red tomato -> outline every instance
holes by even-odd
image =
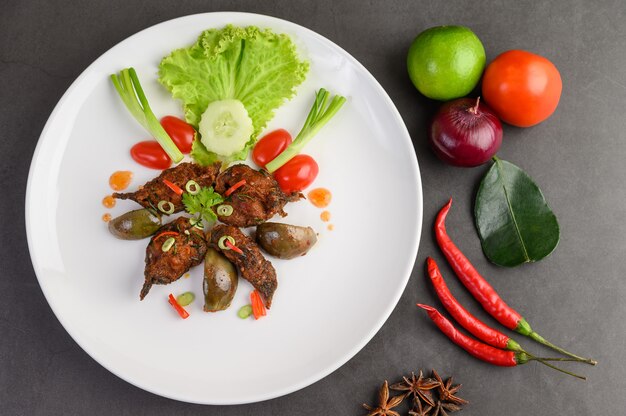
[[[187,154],[191,152],[193,142],[195,135],[195,129],[190,125],[184,121],[174,116],[165,116],[160,120],[161,125],[172,139],[181,152]]]
[[[298,154],[281,167],[274,172],[273,175],[277,181],[281,189],[287,194],[303,190],[311,184],[318,175],[319,169],[318,165],[312,157],[304,154]]]
[[[528,127],[540,123],[549,117],[555,110],[559,102],[562,89],[562,82],[559,72],[552,62],[541,56],[521,50],[512,50],[500,54],[485,70],[482,86],[483,97],[503,121],[518,127]]]
[[[282,129],[278,129],[267,134],[258,141],[255,146],[252,153],[252,159],[258,166],[263,167],[277,156],[291,144],[292,138],[288,131]]]
[[[130,151],[131,156],[135,161],[143,166],[154,169],[162,170],[171,167],[171,159],[163,149],[159,143],[153,140],[148,141],[143,141],[135,144]]]

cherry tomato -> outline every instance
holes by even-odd
[[[187,154],[191,152],[193,142],[195,135],[195,131],[193,127],[184,121],[174,116],[165,116],[160,120],[161,125],[172,139],[181,152]]]
[[[263,167],[277,156],[291,144],[292,138],[288,131],[282,129],[278,129],[267,134],[258,141],[255,146],[252,153],[252,159],[258,166]]]
[[[143,166],[154,169],[162,170],[171,167],[171,160],[159,143],[153,140],[148,141],[143,141],[135,144],[130,151],[131,156],[135,161]]]
[[[274,176],[283,192],[288,194],[294,192],[301,191],[310,185],[318,175],[319,169],[318,165],[312,157],[304,154],[298,154],[273,173]]]
[[[482,86],[483,97],[503,121],[518,127],[528,127],[540,123],[549,117],[555,110],[559,102],[562,89],[562,82],[559,72],[552,62],[541,56],[523,50],[511,50],[498,55],[485,71]]]

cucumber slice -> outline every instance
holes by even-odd
[[[228,99],[211,102],[205,111],[202,115],[198,126],[202,144],[210,151],[222,156],[229,156],[243,149],[250,138],[254,130],[252,122],[242,102],[234,99]]]

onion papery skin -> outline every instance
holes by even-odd
[[[491,108],[479,100],[471,98],[462,98],[443,104],[433,119],[429,129],[429,139],[432,147],[437,156],[443,161],[454,166],[465,167],[473,167],[478,166],[490,160],[498,151],[502,142],[502,125],[495,113]]]

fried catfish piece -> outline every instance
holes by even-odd
[[[145,282],[140,293],[141,301],[147,294],[153,284],[168,284],[177,280],[192,267],[201,263],[207,251],[207,243],[201,230],[191,225],[189,218],[180,217],[175,220],[161,227],[151,239],[146,250],[145,267]],[[174,243],[167,251],[163,251],[163,244],[170,238],[174,238]]]
[[[244,234],[237,228],[233,226],[225,225],[221,224],[214,227],[211,231],[207,239],[210,246],[223,253],[227,259],[235,265],[241,274],[241,276],[252,284],[254,288],[258,290],[264,300],[265,306],[269,309],[271,306],[273,295],[277,287],[277,281],[275,269],[269,261],[263,256],[254,240]],[[240,254],[233,250],[222,250],[219,246],[219,240],[224,236],[231,236],[235,241],[235,246],[244,252]]]
[[[201,186],[209,187],[213,185],[220,169],[221,164],[219,163],[204,167],[196,164],[186,162],[165,170],[157,177],[148,182],[140,189],[135,192],[129,193],[113,193],[113,197],[124,200],[129,199],[134,201],[146,208],[156,210],[160,201],[170,201],[174,206],[174,212],[179,212],[184,210],[184,206],[182,202],[182,195],[179,195],[167,186],[163,181],[166,180],[176,185],[183,190],[189,180],[193,180]]]
[[[296,201],[304,197],[301,193],[295,192],[288,195],[283,192],[274,178],[264,170],[256,170],[244,164],[237,164],[227,169],[217,176],[215,190],[228,199],[224,203],[232,206],[233,210],[232,215],[226,216],[218,215],[219,220],[224,223],[238,227],[250,227],[264,222],[279,213],[282,217],[288,215],[282,210],[286,203]],[[224,195],[227,190],[242,180],[246,181],[244,185],[236,189],[228,196]]]

